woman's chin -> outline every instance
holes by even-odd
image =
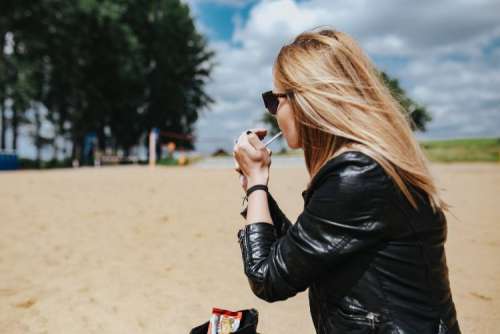
[[[301,147],[296,143],[291,142],[287,140],[287,146],[291,149],[297,149]]]

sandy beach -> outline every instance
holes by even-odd
[[[259,331],[263,334],[314,333],[309,311],[306,291],[287,301],[269,304],[253,296],[243,271],[240,249],[235,235],[245,222],[239,214],[242,194],[235,172],[225,167],[164,167],[127,166],[39,171],[2,172],[0,178],[0,333],[73,333],[188,333],[191,328],[208,320],[213,306],[234,310],[254,307],[260,311]],[[476,163],[458,164],[432,164],[432,170],[446,199],[452,206],[453,214],[448,214],[448,240],[446,248],[452,289],[463,333],[496,333],[500,324],[500,164]],[[289,167],[272,166],[270,189],[283,210],[293,222],[302,209],[303,202],[300,194],[307,184],[306,168],[301,166]]]

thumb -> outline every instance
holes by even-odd
[[[262,140],[267,134],[267,129],[263,128],[252,128],[254,129],[249,129],[258,136],[258,138]]]

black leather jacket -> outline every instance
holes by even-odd
[[[460,333],[450,289],[444,247],[446,236],[446,219],[442,211],[433,212],[423,192],[410,188],[419,204],[419,212],[415,211],[380,165],[369,156],[357,151],[347,151],[328,161],[314,177],[308,191],[303,191],[304,209],[294,225],[287,219],[269,193],[268,200],[273,224],[263,223],[248,224],[238,232],[245,272],[255,296],[270,302],[287,299],[309,288],[310,313],[317,333],[323,334],[346,333],[376,333],[425,334]],[[240,214],[246,218],[246,209]]]

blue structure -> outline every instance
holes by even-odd
[[[94,151],[97,145],[97,134],[94,132],[90,132],[85,135],[84,139],[83,148],[83,161],[84,165],[93,165],[94,163]]]
[[[8,153],[0,152],[0,171],[3,170],[17,170],[19,167],[19,162],[16,154],[14,153]]]

